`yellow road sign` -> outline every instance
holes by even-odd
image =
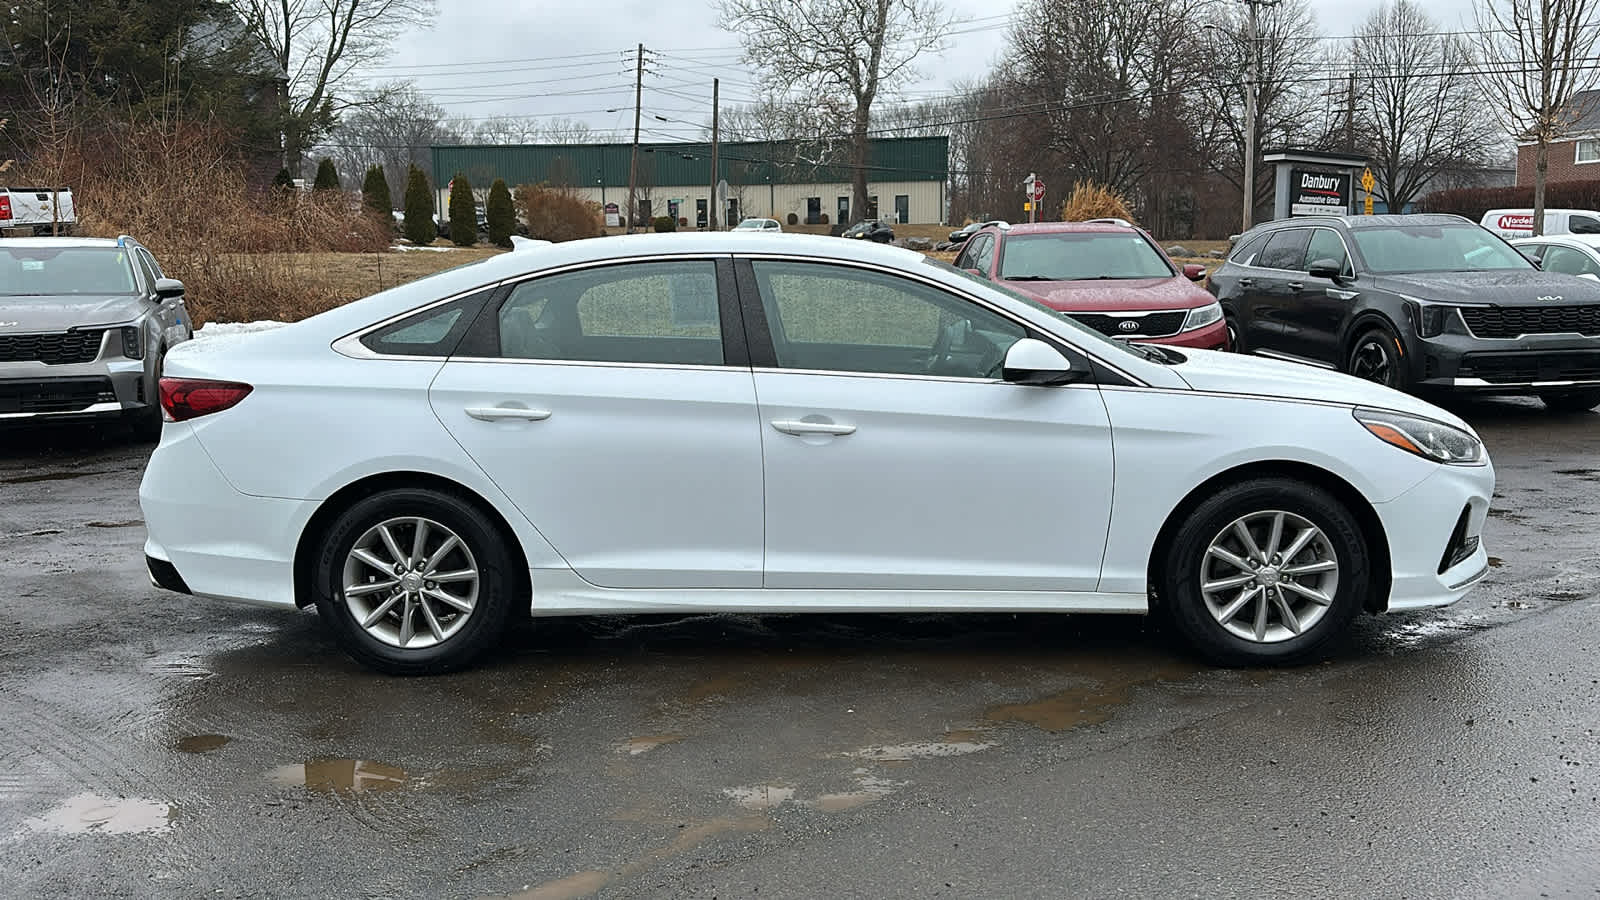
[[[1376,181],[1374,176],[1369,167],[1363,171],[1360,181],[1363,190],[1370,192],[1374,189]]]
[[[1364,214],[1370,216],[1374,214],[1374,203],[1373,199],[1369,194],[1364,201]]]

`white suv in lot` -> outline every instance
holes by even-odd
[[[174,591],[286,607],[316,605],[344,649],[389,673],[427,673],[465,666],[496,642],[511,616],[647,612],[1033,611],[1163,614],[1206,657],[1224,663],[1283,662],[1321,654],[1360,612],[1437,606],[1457,601],[1488,569],[1480,537],[1495,479],[1482,443],[1461,419],[1409,395],[1334,373],[1222,353],[1115,342],[1005,288],[906,250],[799,235],[776,245],[766,236],[725,233],[626,237],[532,246],[410,283],[275,331],[175,348],[160,389],[169,423],[141,484],[151,579]]]

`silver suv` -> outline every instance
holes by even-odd
[[[127,236],[114,239],[72,238],[0,238],[0,421],[110,418],[125,418],[141,441],[158,440],[162,424],[158,382],[164,355],[171,346],[194,336],[181,282],[165,277],[149,250]]]

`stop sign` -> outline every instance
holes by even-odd
[[[1042,201],[1045,195],[1045,183],[1041,180],[1035,179],[1033,183],[1033,191],[1031,199],[1035,202]]]

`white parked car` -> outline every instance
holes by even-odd
[[[777,233],[783,232],[781,225],[777,220],[769,218],[746,218],[731,230],[743,232],[750,231],[758,232]]]
[[[1600,234],[1564,234],[1512,240],[1511,244],[1524,254],[1537,262],[1542,270],[1572,275],[1600,282]]]
[[[655,612],[1032,611],[1163,614],[1208,658],[1223,663],[1290,661],[1323,652],[1359,612],[1449,605],[1488,571],[1481,535],[1495,479],[1482,443],[1462,420],[1419,399],[1342,375],[1232,354],[1148,347],[1114,341],[1000,287],[908,250],[798,235],[778,246],[762,236],[710,232],[540,244],[456,268],[270,332],[182,344],[169,354],[160,396],[170,419],[140,487],[152,580],[170,590],[291,608],[315,604],[342,646],[362,662],[392,673],[426,673],[464,666],[496,642],[512,616]]]
[[[1600,234],[1600,211],[1567,209],[1546,209],[1544,216],[1543,235],[1582,234]],[[1480,221],[1481,226],[1508,240],[1515,238],[1533,236],[1534,209],[1529,208],[1515,209],[1496,209],[1487,211]]]

